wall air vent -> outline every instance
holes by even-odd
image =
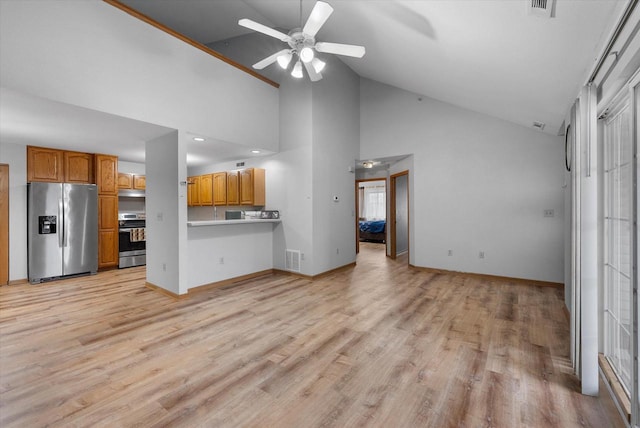
[[[301,254],[299,250],[295,250],[285,249],[285,269],[289,271],[300,272],[300,254]]]
[[[526,0],[527,10],[527,14],[539,17],[550,18],[554,16],[553,12],[555,0]]]

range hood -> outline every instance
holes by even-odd
[[[119,197],[142,198],[145,198],[145,190],[131,189],[119,189],[118,194]]]

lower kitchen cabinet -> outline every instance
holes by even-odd
[[[98,250],[99,257],[98,264],[99,269],[118,267],[118,229],[115,230],[100,230],[98,236],[99,247]]]

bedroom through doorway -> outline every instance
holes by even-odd
[[[379,252],[382,257],[387,253],[386,249],[388,240],[387,221],[387,182],[386,177],[356,179],[356,210],[357,214],[356,237],[356,252],[364,251],[371,252]]]

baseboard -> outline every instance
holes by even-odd
[[[176,299],[183,299],[188,297],[188,294],[179,295],[165,289],[149,282],[148,281],[144,283],[146,287],[152,290],[173,298]]]
[[[302,274],[301,273],[284,270],[278,269],[273,269],[273,273],[275,274],[293,276],[309,280],[313,280],[313,276]]]
[[[560,283],[518,278],[501,276],[468,272],[456,271],[425,267],[421,267],[409,264],[409,267],[432,273],[451,274],[461,274],[482,279],[498,281],[507,281],[530,285],[545,287],[553,287],[564,288],[564,284]]]
[[[14,280],[10,280],[6,285],[10,285],[8,286],[15,285],[27,284],[28,280],[27,278],[23,278],[23,279]]]
[[[346,265],[341,266],[315,275],[307,275],[295,272],[277,269],[273,269],[274,274],[275,273],[287,275],[294,276],[310,280],[316,280],[322,278],[340,271],[350,269],[356,266],[356,262],[353,262]]]
[[[188,289],[188,295],[210,290],[235,283],[248,280],[253,279],[267,275],[270,275],[274,273],[273,269],[265,270],[232,278],[211,283],[206,284]]]
[[[631,417],[631,404],[629,399],[613,370],[613,369],[604,355],[600,353],[598,355],[598,362],[601,375],[611,397],[619,411],[622,418],[626,418],[627,423],[630,423]]]

